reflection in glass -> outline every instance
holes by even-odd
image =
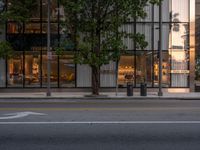
[[[57,56],[53,53],[50,61],[51,65],[51,71],[50,75],[51,85],[53,87],[57,87],[58,85],[58,63]],[[45,52],[44,53],[42,56],[42,83],[43,87],[46,87],[47,85],[47,56]]]
[[[26,52],[25,57],[25,86],[28,87],[35,87],[40,86],[40,56],[39,52]]]
[[[51,23],[50,27],[51,33],[52,34],[58,34],[58,24],[56,23]],[[43,23],[42,26],[42,33],[47,33],[47,23]]]
[[[130,56],[126,55],[128,56],[121,56],[120,58],[118,72],[118,86],[121,87],[125,87],[127,83],[127,82],[131,82],[134,83],[134,70],[135,72],[134,63],[134,56]]]
[[[188,22],[189,20],[189,0],[172,0],[172,9],[171,20],[174,22]]]
[[[169,53],[171,56],[171,86],[174,87],[188,87],[189,67],[188,69],[189,59],[189,52],[188,54],[189,48],[189,24],[187,23],[173,23],[171,27],[170,35],[171,37],[171,43]]]
[[[181,50],[177,50],[175,49],[171,51],[171,69],[172,87],[187,87],[188,85],[189,68],[188,67],[189,55],[188,51]]]
[[[162,86],[165,87],[169,87],[170,85],[170,61],[168,52],[163,52],[162,57],[163,55],[162,68]],[[158,51],[157,51],[154,56],[154,86],[157,87],[158,87],[159,81],[159,66]]]
[[[38,35],[41,31],[40,30],[40,23],[28,23],[26,24],[25,25],[25,33],[31,33],[32,34],[33,33],[37,33]]]
[[[149,23],[137,23],[137,27],[136,27],[137,29],[137,33],[140,33],[145,35],[145,41],[148,42],[148,46],[144,49],[147,50],[151,50],[152,45],[151,47],[151,45],[152,41],[151,43],[152,39],[152,35],[151,37],[152,33],[152,25]],[[141,50],[141,48],[138,48],[138,50]]]
[[[12,57],[14,58],[9,59],[8,62],[8,86],[11,87],[22,87],[23,85],[23,56],[21,52],[17,52],[19,53],[14,53],[16,54]]]
[[[136,86],[139,87],[141,83],[146,82],[148,86],[152,86],[152,52],[144,51],[137,51],[136,56]]]
[[[7,24],[7,32],[10,33],[22,33],[22,29],[23,29],[21,24],[18,24],[14,22],[11,22]]]
[[[59,11],[57,4],[57,0],[51,0],[51,21],[57,21],[58,17],[58,9]],[[42,20],[46,21],[47,19],[47,15],[48,5],[47,0],[42,0]]]
[[[59,61],[60,65],[59,63],[60,67],[60,73],[59,71],[60,75],[59,77],[60,81],[59,79],[60,83],[60,87],[74,87],[75,85],[75,64],[73,62],[73,55],[64,55],[62,56],[61,56],[59,60],[60,62]]]
[[[40,0],[36,0],[37,2],[37,4],[35,8],[34,7],[35,11],[32,13],[31,20],[32,21],[40,21]]]
[[[172,37],[171,45],[171,49],[177,49],[182,50],[189,49],[189,24],[187,23],[173,23],[171,27],[171,33],[170,33]]]

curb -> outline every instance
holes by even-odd
[[[150,100],[200,100],[200,97],[176,97],[172,96],[166,97],[167,96],[163,97],[154,96],[156,97],[150,96],[149,97],[143,96],[145,97],[140,96],[122,97],[108,97],[110,96],[104,97],[105,96],[101,97],[102,96],[98,97],[10,97],[6,96],[8,97],[0,97],[0,103],[3,102],[8,102],[6,101],[13,102],[21,102],[19,101],[28,102],[32,102],[36,101],[45,102],[61,102],[77,100],[96,100],[102,100],[106,101],[117,100]]]

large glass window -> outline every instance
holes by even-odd
[[[127,56],[121,56],[120,58],[118,70],[118,86],[121,87],[125,87],[127,83],[128,82],[132,82],[134,85],[134,79],[135,79],[134,75],[135,69],[134,60],[134,56],[130,55],[125,55]]]
[[[73,62],[73,55],[67,54],[64,55],[59,58],[60,67],[59,68],[59,75],[60,73],[59,79],[60,83],[60,87],[75,87],[75,64]]]
[[[187,23],[173,23],[171,27],[171,33],[170,33],[172,37],[170,38],[172,38],[171,41],[171,46],[170,44],[171,49],[177,49],[182,50],[189,49],[189,24]]]
[[[151,50],[152,38],[151,34],[152,32],[152,24],[148,23],[138,23],[136,29],[137,29],[137,33],[140,33],[145,35],[145,41],[148,42],[148,46],[144,49],[147,50]],[[141,48],[138,48],[138,50],[141,50]]]
[[[127,50],[133,50],[134,48],[134,44],[132,39],[128,38],[123,38],[123,42],[124,44],[127,48]],[[134,33],[134,24],[130,23],[131,24],[126,24],[121,27],[121,30],[124,32],[130,33]]]
[[[169,87],[170,85],[170,58],[169,58],[170,56],[168,52],[169,51],[165,51],[165,53],[163,50],[162,58],[163,56],[162,65],[162,86],[165,87]],[[154,67],[154,87],[158,87],[159,83],[159,56],[158,58],[159,54],[158,55],[159,51],[155,51],[154,56],[154,65],[153,63]]]
[[[189,20],[189,0],[172,0],[172,11],[171,18],[173,22],[188,22]]]
[[[58,19],[58,9],[59,11],[57,4],[57,0],[51,0],[51,21],[57,21]],[[42,20],[47,21],[47,17],[48,7],[48,1],[46,0],[42,0]]]
[[[23,85],[23,53],[21,52],[16,52],[13,57],[14,58],[9,59],[8,62],[8,87],[22,87]]]
[[[136,86],[139,87],[141,83],[146,82],[148,86],[152,86],[152,72],[153,68],[152,61],[152,52],[150,51],[151,52],[145,51],[137,51],[136,54]]]
[[[51,86],[54,87],[58,87],[58,61],[57,57],[58,58],[55,54],[56,53],[52,53],[51,60],[50,59],[51,69],[50,76]],[[43,52],[42,59],[42,83],[43,87],[46,87],[47,85],[47,71],[48,73],[47,66],[47,55],[46,53],[48,52]]]
[[[163,39],[162,46],[162,50],[168,50],[169,48],[169,42],[172,42],[170,41],[169,40],[170,36],[169,38],[170,28],[171,27],[170,23],[164,23],[162,27],[162,41]],[[154,25],[154,50],[158,50],[159,48],[159,24],[157,23],[155,24]]]
[[[100,87],[115,87],[116,85],[116,63],[112,61],[109,62],[111,63],[101,66],[100,75]]]
[[[140,18],[136,21],[141,22],[146,22],[144,21],[148,22],[152,20],[152,6],[153,5],[149,4],[147,6],[146,5],[144,9],[147,14],[147,16],[145,18],[145,19]]]
[[[15,34],[18,33],[22,33],[23,32],[23,28],[22,24],[17,23],[13,22],[9,22],[7,25],[7,33]]]
[[[188,70],[189,55],[188,51],[180,50],[177,49],[176,51],[175,49],[171,51],[171,81],[172,87],[187,87],[188,85],[189,69]]]
[[[25,26],[25,33],[34,34],[34,33],[39,34],[41,33],[40,27],[40,23],[27,23]]]
[[[163,16],[162,14],[163,17],[162,18],[164,22],[170,22],[171,11],[172,7],[171,9],[172,5],[172,1],[177,1],[175,0],[165,0],[161,1],[163,2],[162,12]],[[158,5],[154,5],[154,21],[157,22],[159,21],[159,6]]]
[[[51,23],[50,28],[51,34],[58,34],[58,24],[56,23]],[[46,35],[47,31],[47,23],[43,23],[42,26],[42,33],[45,33]]]
[[[40,85],[41,78],[40,63],[40,52],[26,52],[25,55],[25,86],[28,87],[39,87]]]

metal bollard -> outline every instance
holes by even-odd
[[[140,91],[140,95],[143,96],[147,96],[147,84],[145,83],[141,83]]]
[[[127,82],[127,96],[133,96],[133,84],[131,82]]]

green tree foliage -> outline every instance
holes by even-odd
[[[145,35],[138,33],[134,34],[132,33],[128,33],[122,30],[123,24],[127,22],[133,21],[139,18],[145,18],[147,14],[144,9],[149,3],[158,4],[160,3],[160,0],[91,0],[60,0],[64,7],[65,13],[65,21],[62,23],[66,30],[66,34],[71,36],[65,39],[65,44],[69,42],[73,41],[74,45],[74,49],[77,50],[75,56],[75,63],[82,64],[88,64],[92,69],[92,84],[93,94],[98,95],[99,93],[99,76],[100,72],[99,70],[102,65],[107,64],[111,61],[118,61],[122,52],[127,48],[123,43],[122,38],[129,38],[133,40],[136,44],[136,48],[144,49],[148,44],[145,40]],[[57,48],[57,53],[61,53],[60,51],[65,50],[67,46]]]
[[[36,0],[9,0],[9,2],[7,4],[7,10],[2,12],[1,15],[1,20],[5,21],[9,19],[10,20],[20,23],[22,23],[28,21],[33,13],[34,13],[36,7],[37,9],[38,5]]]
[[[13,49],[10,43],[6,41],[0,41],[0,58],[4,58],[3,59],[12,57],[13,53]]]
[[[198,55],[196,56],[196,60],[195,73],[195,79],[196,81],[200,81],[200,55]]]
[[[28,21],[33,13],[36,7],[38,7],[37,5],[37,1],[35,0],[9,0],[9,1],[6,6],[5,1],[6,0],[1,0],[1,4],[4,4],[4,8],[2,11],[1,9],[0,16],[0,30],[4,30],[5,24],[6,21],[9,20],[16,22],[21,29],[22,29],[23,23]],[[6,41],[2,41],[0,38],[0,58],[8,58],[12,56],[13,50],[13,49],[10,43]],[[7,6],[7,9],[5,9],[6,8]]]

